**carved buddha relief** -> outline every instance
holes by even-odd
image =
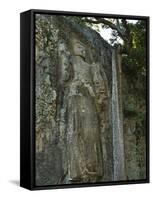
[[[73,37],[72,44],[72,52],[67,52],[64,44],[60,44],[60,54],[61,60],[60,64],[62,78],[64,87],[64,95],[62,96],[63,108],[62,110],[65,111],[59,116],[61,117],[60,121],[65,118],[66,119],[62,126],[63,132],[62,134],[65,134],[67,142],[67,156],[68,160],[67,167],[67,182],[71,183],[74,182],[94,182],[102,179],[103,175],[103,157],[101,139],[101,121],[99,113],[100,111],[97,105],[103,106],[102,105],[103,100],[102,96],[105,92],[105,87],[103,79],[100,74],[99,69],[99,65],[94,63],[90,65],[86,60],[86,49],[85,45],[78,40]],[[73,72],[73,77],[67,72]],[[65,123],[65,127],[63,126]]]

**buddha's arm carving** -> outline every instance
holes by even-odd
[[[91,71],[92,71],[93,78],[93,82],[95,94],[97,101],[98,104],[103,104],[107,97],[106,91],[106,87],[104,78],[101,73],[99,64],[97,63],[93,63]]]
[[[61,84],[62,85],[67,82],[69,81],[69,80],[72,76],[71,64],[70,59],[70,54],[69,50],[68,52],[64,43],[60,43],[58,46],[59,62],[59,76],[60,74],[59,80]]]

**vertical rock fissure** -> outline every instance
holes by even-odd
[[[117,61],[118,55],[117,49],[113,49],[112,52],[112,122],[113,140],[113,153],[114,171],[114,178],[113,176],[114,181],[120,180],[124,180],[125,178],[125,171],[124,152],[124,148],[123,129],[123,125],[121,113],[122,113],[122,108],[120,104],[120,100],[121,96],[118,94],[120,93],[119,88],[119,81],[120,75],[118,75],[118,63]]]

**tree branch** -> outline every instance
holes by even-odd
[[[123,32],[119,27],[118,27],[110,21],[103,18],[101,18],[95,17],[96,20],[88,19],[90,18],[86,18],[82,21],[95,24],[100,24],[100,23],[104,24],[108,26],[113,30],[116,30],[119,36],[124,40],[126,39],[125,36],[124,30]]]

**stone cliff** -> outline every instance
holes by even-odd
[[[75,21],[62,16],[36,15],[36,47],[35,51],[36,73],[35,75],[36,79],[36,168],[36,185],[49,185],[92,182],[96,182],[126,180],[145,178],[145,135],[139,125],[137,118],[133,119],[129,115],[125,115],[124,108],[128,106],[123,103],[128,95],[128,83],[126,77],[122,70],[118,48],[111,46],[95,31],[88,27],[79,25]],[[131,101],[127,99],[127,105]]]

